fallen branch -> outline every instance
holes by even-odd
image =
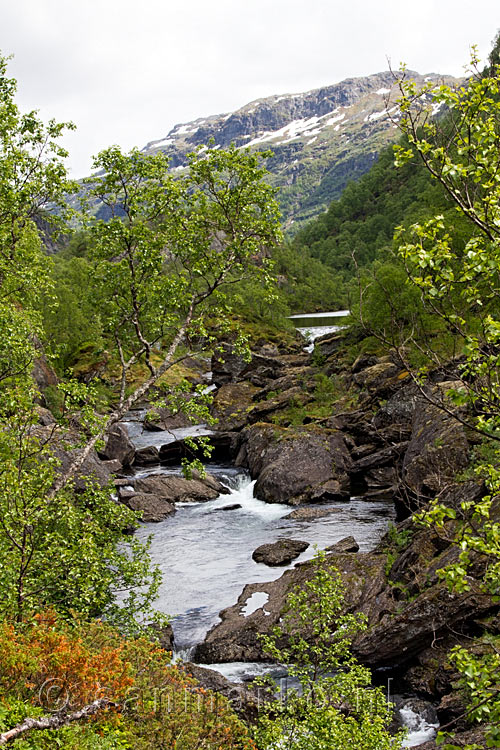
[[[73,722],[81,720],[93,715],[98,711],[106,707],[117,705],[107,699],[101,698],[94,701],[75,712],[69,714],[64,711],[58,712],[48,716],[43,716],[39,718],[27,718],[22,722],[4,733],[0,734],[0,745],[4,745],[16,739],[23,734],[34,729],[38,730],[55,729]]]

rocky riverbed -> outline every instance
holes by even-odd
[[[180,460],[190,453],[183,439],[193,429],[168,412],[144,431],[144,412],[137,414],[135,422],[117,426],[103,453],[98,471],[114,471],[119,499],[142,513],[145,524],[138,533],[145,537],[153,530],[153,559],[162,566],[166,580],[159,606],[173,616],[179,648],[195,648],[195,659],[206,664],[266,660],[256,634],[268,631],[277,622],[288,591],[312,574],[313,544],[328,550],[328,560],[340,569],[346,586],[346,610],[365,612],[369,626],[353,645],[359,659],[377,671],[390,669],[404,688],[434,705],[441,724],[458,719],[457,728],[469,731],[462,718],[465,703],[455,684],[458,676],[446,658],[450,648],[482,633],[499,631],[498,606],[479,590],[484,563],[478,556],[469,578],[470,590],[461,594],[451,594],[436,572],[459,554],[444,536],[416,525],[411,514],[438,495],[449,505],[480,498],[484,488],[472,480],[456,481],[467,467],[475,438],[449,413],[440,408],[454,382],[434,372],[423,391],[403,368],[395,353],[361,355],[346,364],[342,350],[357,343],[335,332],[318,340],[313,354],[302,351],[300,345],[286,351],[263,343],[247,364],[226,345],[223,355],[212,360],[213,412],[219,421],[211,435],[215,460],[206,478],[184,479],[178,475]],[[336,383],[339,393],[331,395],[326,410],[319,387],[325,377]],[[397,525],[386,534],[390,519],[397,519]],[[211,431],[200,425],[194,431],[205,435]]]

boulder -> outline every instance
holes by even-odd
[[[139,512],[142,521],[147,522],[158,522],[162,521],[175,511],[175,506],[171,503],[162,498],[150,493],[136,493],[129,497],[124,498],[125,504],[132,510]]]
[[[229,504],[221,507],[216,510],[226,511],[230,511],[242,508],[242,505],[238,503],[232,503],[234,504]]]
[[[263,563],[269,566],[274,566],[287,565],[309,547],[309,543],[298,540],[284,538],[280,538],[276,542],[262,545],[255,549],[252,555],[252,559],[259,563]]]
[[[340,432],[305,428],[291,429],[279,428],[264,424],[257,424],[246,429],[242,437],[243,445],[237,460],[249,467],[252,477],[258,477],[254,493],[262,500],[273,503],[286,503],[294,505],[309,502],[324,502],[349,499],[350,493],[349,471],[351,466],[349,451],[344,437]]]
[[[134,464],[137,466],[145,466],[159,463],[159,449],[155,446],[149,446],[135,450]]]
[[[329,552],[342,553],[355,553],[359,551],[359,546],[354,537],[353,536],[349,536],[340,540],[334,544],[326,548],[325,551]]]
[[[134,491],[141,493],[148,493],[171,503],[180,502],[205,502],[216,498],[221,494],[226,494],[230,491],[213,477],[209,475],[203,478],[194,476],[191,480],[178,476],[153,475],[134,480]]]
[[[108,433],[105,447],[99,454],[104,458],[110,460],[118,460],[124,466],[130,466],[134,460],[136,451],[134,446],[128,435],[127,428],[123,425],[119,423],[113,425],[109,433]]]

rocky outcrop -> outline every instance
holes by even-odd
[[[256,393],[258,389],[247,381],[222,384],[215,395],[211,410],[214,417],[218,419],[217,429],[226,431],[239,430],[248,424],[249,414],[252,410],[253,406],[253,397]]]
[[[205,663],[237,661],[262,661],[268,659],[262,649],[258,633],[268,633],[278,623],[289,591],[295,586],[299,586],[313,575],[315,569],[313,562],[309,561],[298,565],[294,569],[286,571],[280,578],[272,582],[248,584],[243,590],[236,604],[220,612],[221,621],[207,635],[205,641],[196,647],[195,660]],[[377,614],[385,605],[384,589],[386,584],[384,572],[385,557],[378,555],[362,555],[344,554],[328,556],[328,560],[338,566],[346,582],[346,599],[348,611],[362,611],[371,619],[375,619]],[[267,595],[267,603],[245,616],[246,606],[255,594]]]
[[[439,495],[444,488],[455,482],[455,477],[467,467],[469,460],[469,445],[463,425],[449,413],[439,406],[441,403],[450,410],[450,405],[446,398],[446,392],[459,385],[452,382],[443,382],[428,390],[428,396],[434,403],[421,396],[416,403],[413,414],[411,438],[404,457],[402,468],[402,480],[399,489],[400,502],[410,509],[417,507]]]
[[[353,536],[349,536],[340,540],[332,545],[328,546],[325,551],[329,552],[342,553],[354,553],[358,552],[360,548],[358,544]]]
[[[252,555],[253,560],[259,563],[263,563],[269,566],[276,566],[287,565],[309,547],[309,543],[298,540],[284,538],[280,538],[276,542],[262,545],[255,549]]]
[[[262,689],[257,688],[254,690],[240,683],[235,683],[228,680],[217,671],[203,667],[197,664],[186,662],[180,667],[194,678],[203,689],[212,691],[223,696],[229,700],[234,711],[244,720],[251,723],[256,721],[259,709],[266,694]]]
[[[297,508],[286,516],[285,518],[308,521],[324,517],[333,514],[341,512],[340,509],[329,507],[315,507],[308,506]]]

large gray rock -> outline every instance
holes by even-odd
[[[309,502],[323,502],[349,499],[350,491],[349,470],[352,464],[344,436],[340,432],[304,428],[289,430],[261,423],[246,429],[243,436],[243,445],[237,460],[249,467],[252,477],[257,477],[255,495],[266,502],[288,503],[294,505]]]
[[[259,563],[263,563],[270,566],[274,566],[287,565],[309,547],[309,543],[303,541],[284,538],[282,538],[273,543],[264,544],[255,549],[252,555],[253,560]]]
[[[124,466],[129,466],[133,463],[135,455],[135,448],[128,435],[127,428],[123,425],[118,423],[113,426],[108,434],[105,447],[101,452],[102,457],[109,460],[118,460]]]
[[[181,502],[205,502],[216,498],[221,494],[226,494],[230,491],[213,477],[209,475],[203,478],[195,478],[189,479],[179,476],[171,476],[154,475],[136,479],[134,483],[134,490],[139,493],[149,493],[170,503]]]
[[[175,506],[171,503],[162,498],[150,493],[136,493],[131,496],[123,497],[123,502],[132,510],[139,512],[141,520],[145,522],[158,522],[162,521],[175,511]]]

